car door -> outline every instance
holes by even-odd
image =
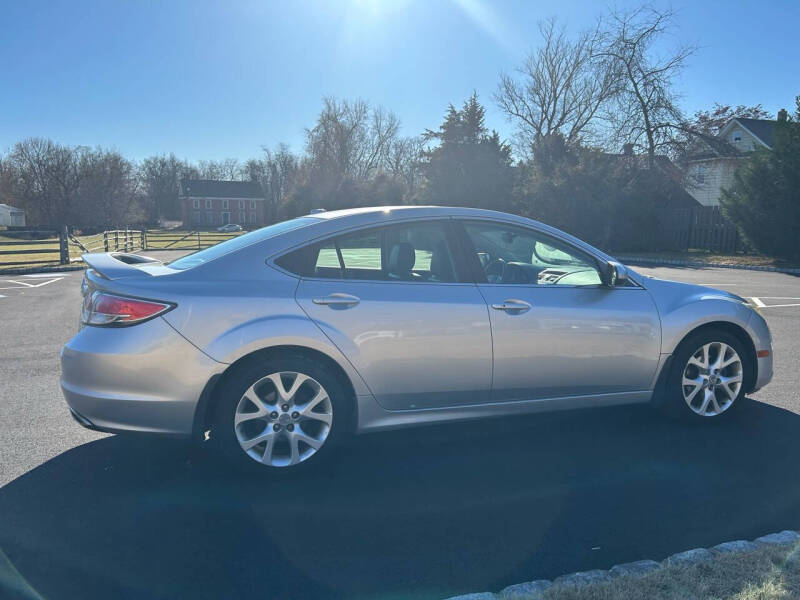
[[[306,274],[300,281],[296,294],[298,303],[357,369],[380,404],[390,410],[418,409],[488,402],[491,382],[492,352],[488,312],[482,295],[467,278],[453,250],[452,224],[449,220],[425,221],[367,229],[341,235],[309,247],[305,251]]]
[[[463,241],[479,282],[478,286],[488,305],[493,339],[494,372],[492,390],[492,401],[592,396],[650,390],[660,356],[660,322],[655,305],[646,290],[632,283],[626,287],[608,287],[602,284],[600,265],[596,259],[577,247],[531,228],[499,222],[462,220]]]

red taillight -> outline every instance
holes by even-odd
[[[124,297],[97,291],[87,297],[84,307],[82,318],[84,324],[98,326],[122,326],[135,324],[154,317],[171,309],[175,305],[156,301]]]

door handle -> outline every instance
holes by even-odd
[[[529,310],[533,307],[530,303],[516,299],[507,299],[501,304],[492,304],[491,307],[496,310],[506,311],[507,312],[522,313]]]
[[[341,293],[334,293],[324,297],[317,297],[312,299],[313,304],[330,306],[333,308],[346,308],[357,305],[361,300],[357,297],[352,295]]]

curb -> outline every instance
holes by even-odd
[[[511,585],[496,593],[488,592],[471,593],[463,595],[451,596],[447,600],[541,600],[545,591],[551,588],[564,586],[577,587],[608,581],[624,576],[641,576],[660,568],[676,565],[685,566],[707,562],[716,555],[745,552],[765,546],[778,545],[787,545],[800,543],[800,532],[789,530],[758,537],[755,541],[739,540],[722,543],[708,549],[698,548],[674,554],[659,562],[651,560],[643,560],[616,565],[607,570],[597,569],[563,575],[553,580],[537,580]]]
[[[79,265],[66,265],[38,267],[33,267],[14,269],[0,269],[0,276],[9,275],[31,274],[42,273],[52,273],[76,271],[85,269],[85,264]]]
[[[699,268],[716,268],[746,270],[756,271],[775,272],[789,274],[800,274],[800,268],[779,267],[752,265],[736,265],[682,260],[678,259],[663,259],[621,255],[617,258],[626,264],[630,264],[634,266],[673,266]]]

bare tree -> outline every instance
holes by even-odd
[[[678,98],[673,88],[674,79],[680,74],[687,60],[696,51],[694,46],[679,46],[665,56],[657,56],[655,47],[669,31],[676,13],[670,10],[660,10],[647,6],[630,11],[612,13],[609,27],[605,29],[605,44],[599,55],[606,59],[618,84],[617,91],[606,115],[613,126],[613,138],[618,144],[629,143],[646,150],[651,168],[658,151],[669,152],[679,143],[686,128],[684,118],[677,104]]]
[[[82,151],[77,159],[80,178],[77,194],[77,201],[73,215],[73,224],[84,226],[115,226],[143,221],[145,214],[140,210],[138,182],[133,164],[117,151],[98,149]]]
[[[617,83],[607,61],[600,54],[600,45],[603,38],[600,29],[582,32],[573,39],[569,39],[563,26],[559,26],[554,18],[539,24],[539,30],[543,39],[542,46],[529,54],[517,71],[517,78],[503,73],[497,92],[494,96],[496,102],[510,120],[516,123],[518,142],[525,151],[541,138],[555,134],[561,135],[570,145],[593,137],[593,123],[600,109],[615,92]]]
[[[140,219],[138,186],[133,164],[116,151],[97,148],[63,146],[47,139],[31,138],[17,143],[4,161],[3,171],[7,178],[5,191],[26,211],[29,223],[47,226],[90,226],[120,224]]]
[[[181,218],[181,210],[178,202],[179,182],[183,177],[198,178],[197,170],[186,162],[178,159],[174,154],[150,156],[142,161],[138,169],[138,178],[142,189],[144,206],[147,212],[148,220],[155,222],[162,218],[177,219]]]
[[[412,197],[415,193],[420,174],[419,165],[423,150],[424,143],[421,137],[403,137],[396,139],[390,143],[385,160],[385,168],[388,173],[402,181],[404,185],[406,197]]]
[[[53,226],[69,223],[72,213],[72,208],[75,202],[80,179],[78,167],[77,154],[84,149],[62,146],[50,140],[38,138],[29,138],[16,143],[7,157],[8,168],[14,172],[11,184],[12,194],[18,201],[19,206],[26,210],[28,220],[32,223]]]
[[[348,177],[358,180],[366,179],[385,166],[388,151],[393,141],[397,138],[400,122],[396,115],[380,107],[372,109],[366,101],[359,100],[351,101],[325,97],[323,108],[314,127],[306,130],[306,150],[312,167],[327,175]]]
[[[202,179],[217,180],[238,180],[241,178],[243,171],[242,167],[238,160],[234,158],[228,158],[219,161],[209,160],[201,160],[198,164],[199,177]]]
[[[246,162],[242,169],[242,173],[245,179],[258,182],[261,186],[266,200],[266,217],[269,222],[277,221],[279,208],[294,185],[299,170],[300,160],[286,144],[279,144],[274,150],[263,146],[264,159],[252,159]]]

